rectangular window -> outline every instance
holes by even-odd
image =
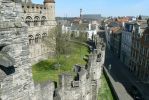
[[[129,32],[132,32],[133,26],[131,25],[129,25]]]
[[[149,39],[149,35],[147,35],[149,34],[145,35],[145,41],[147,41],[148,43]]]
[[[149,57],[149,48],[147,48],[147,57]]]

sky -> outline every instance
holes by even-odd
[[[80,8],[83,9],[83,14],[101,14],[101,15],[106,17],[109,16],[132,16],[145,15],[149,15],[149,11],[148,13],[149,7],[149,0],[55,0],[56,4],[55,9],[56,7],[56,16],[67,17],[72,17],[76,16],[76,17],[80,15]],[[33,4],[34,3],[42,4],[44,0],[32,0]]]

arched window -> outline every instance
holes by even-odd
[[[25,23],[29,26],[31,26],[32,18],[33,17],[27,16],[25,20]]]
[[[35,16],[34,19],[34,26],[38,26],[40,19],[38,16]]]
[[[47,37],[47,33],[43,33],[42,36],[42,41],[44,41]]]
[[[29,35],[29,44],[33,44],[34,42],[34,37],[31,35]]]
[[[42,16],[41,21],[41,25],[45,25],[46,19],[46,17],[44,16]]]
[[[39,39],[38,37],[38,42],[41,42],[41,35],[39,33],[38,35]]]
[[[41,38],[40,34],[36,34],[35,39],[35,43],[39,43],[41,39]]]

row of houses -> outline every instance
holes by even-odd
[[[93,35],[97,34],[97,32],[98,32],[101,25],[101,19],[102,19],[100,14],[82,14],[80,11],[80,17],[72,17],[68,18],[70,17],[64,18],[57,18],[57,23],[61,25],[62,27],[62,33],[70,33],[71,35],[75,35],[76,37],[83,33],[86,33],[88,39],[92,39]]]
[[[105,29],[107,45],[108,47],[114,55],[118,57],[129,69],[129,70],[135,74],[137,78],[144,82],[149,82],[149,19],[147,20],[130,20],[126,18],[121,18],[121,21],[120,19],[108,20],[105,23]]]
[[[73,24],[66,26],[68,25],[62,25],[62,32],[65,33],[69,33],[77,37],[81,34],[84,33],[88,34],[87,35],[87,36],[88,39],[92,39],[93,35],[96,35],[99,29],[98,30],[98,25],[87,23],[80,24],[76,24],[72,23]]]

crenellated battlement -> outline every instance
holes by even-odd
[[[103,63],[104,65],[105,54],[105,50],[102,48],[106,46],[105,45],[101,40],[102,40],[98,35],[96,38],[97,41],[94,41],[94,43],[97,42],[96,47],[94,48],[93,52],[90,53],[88,60],[88,64],[86,66],[74,65],[73,70],[75,74],[65,73],[61,74],[59,78],[60,82],[59,81],[59,86],[56,91],[56,95],[55,98],[59,98],[61,100],[97,100],[97,96],[100,83],[100,79],[102,71]],[[98,48],[98,49],[94,49],[96,48]],[[99,44],[101,45],[98,45]],[[98,60],[99,59],[101,60]]]
[[[22,8],[24,11],[24,13],[43,13],[40,11],[45,11],[43,12],[47,11],[48,8],[44,5],[40,4],[28,4],[22,3]]]

